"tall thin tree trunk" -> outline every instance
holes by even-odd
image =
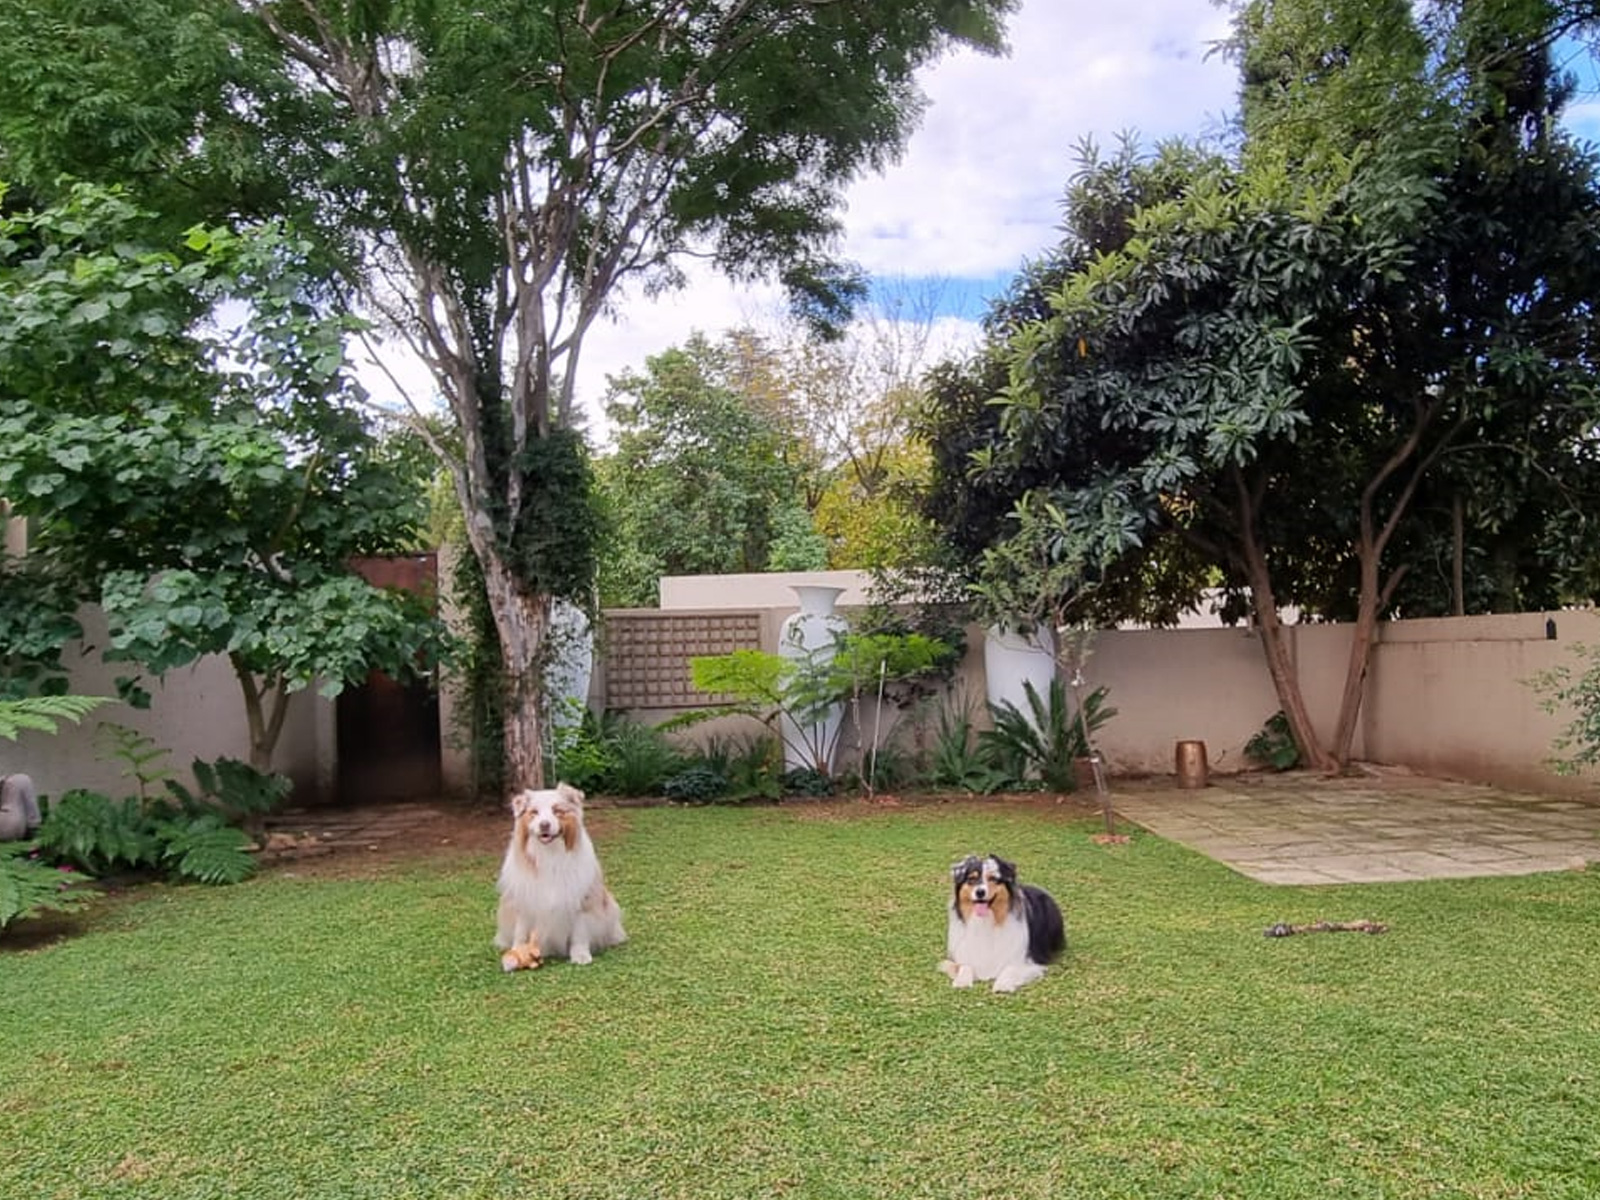
[[[1320,771],[1331,772],[1337,769],[1336,761],[1323,746],[1310,717],[1299,682],[1298,673],[1289,651],[1287,632],[1280,618],[1266,563],[1253,539],[1247,538],[1244,543],[1247,574],[1252,594],[1252,600],[1268,670],[1290,731],[1306,765]]]
[[[1452,576],[1453,610],[1454,615],[1463,616],[1465,611],[1464,556],[1465,551],[1464,502],[1459,494],[1453,497],[1452,510]]]
[[[502,648],[505,692],[504,733],[507,787],[512,791],[545,786],[543,743],[544,723],[543,671],[552,598],[526,590],[498,556],[492,554],[483,565],[487,596]]]
[[[1345,768],[1350,762],[1357,723],[1364,698],[1366,677],[1370,666],[1372,649],[1376,639],[1377,615],[1375,582],[1370,590],[1365,582],[1369,570],[1376,576],[1376,562],[1369,563],[1363,553],[1362,572],[1363,584],[1352,635],[1346,675],[1332,749],[1338,768]]]

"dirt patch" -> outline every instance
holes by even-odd
[[[510,825],[508,814],[498,806],[457,804],[443,801],[434,804],[398,803],[291,810],[272,815],[267,821],[260,858],[262,873],[283,872],[328,878],[369,876],[395,865],[445,854],[469,856],[497,854],[504,846]]]

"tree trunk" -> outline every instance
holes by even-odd
[[[263,774],[270,774],[273,755],[285,721],[288,699],[287,691],[280,682],[272,681],[261,683],[238,655],[229,654],[230,663],[240,684],[245,705],[250,744],[250,766]]]
[[[1281,621],[1266,562],[1253,538],[1246,537],[1243,546],[1252,600],[1267,666],[1281,707],[1304,763],[1314,769],[1330,773],[1338,769],[1336,761],[1322,745],[1309,715],[1299,683],[1297,671],[1289,653],[1286,632]]]
[[[1332,749],[1340,769],[1347,767],[1351,758],[1354,735],[1365,692],[1365,681],[1370,665],[1372,647],[1375,641],[1378,612],[1380,602],[1378,549],[1364,543],[1359,547],[1360,567],[1360,589],[1356,621],[1353,629],[1345,682],[1341,699],[1340,712]]]
[[[491,552],[482,565],[489,605],[497,630],[504,663],[504,745],[507,787],[512,791],[545,786],[543,742],[544,724],[543,672],[551,610],[551,597],[527,591],[498,556]]]

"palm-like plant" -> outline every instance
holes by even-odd
[[[1058,678],[1052,680],[1043,698],[1031,682],[1024,683],[1028,712],[1024,713],[1009,701],[990,706],[994,727],[980,734],[980,743],[996,762],[1016,778],[1038,778],[1048,789],[1065,792],[1077,788],[1076,761],[1090,756],[1092,734],[1119,711],[1105,702],[1109,690],[1102,685],[1084,698],[1081,712],[1071,705],[1065,684]]]

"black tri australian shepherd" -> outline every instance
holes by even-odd
[[[1015,865],[998,857],[970,855],[952,866],[953,892],[949,908],[947,956],[940,966],[955,987],[965,988],[977,981],[992,981],[993,992],[1011,992],[1044,976],[1047,966],[1066,946],[1064,920],[1057,902],[1042,888],[1018,882]]]

